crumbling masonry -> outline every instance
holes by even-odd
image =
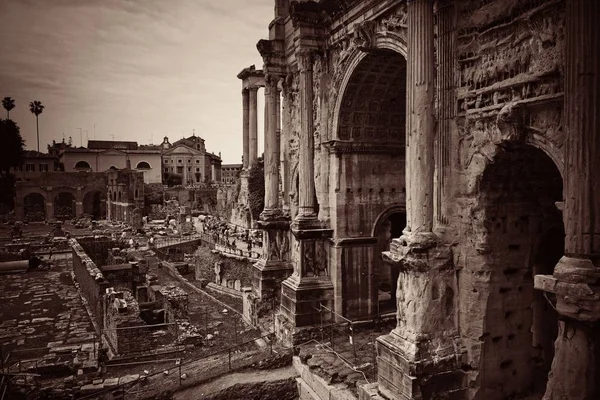
[[[275,16],[269,27],[269,38],[256,44],[264,62],[262,70],[246,69],[239,76],[244,82],[244,170],[251,169],[256,156],[255,85],[265,86],[265,209],[258,224],[265,230],[264,258],[255,266],[254,296],[265,301],[278,292],[282,298],[276,328],[281,340],[296,341],[315,324],[315,308],[320,302],[352,320],[368,319],[395,309],[397,328],[377,339],[379,382],[362,388],[362,398],[419,399],[500,399],[537,394],[547,400],[599,398],[598,327],[600,296],[597,285],[600,220],[600,123],[599,2],[586,0],[517,0],[297,1],[275,0]]]

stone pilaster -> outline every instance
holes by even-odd
[[[565,69],[564,111],[565,147],[564,194],[565,254],[556,266],[552,276],[535,275],[535,288],[556,294],[556,309],[560,315],[558,338],[555,343],[555,352],[544,400],[579,400],[600,398],[600,288],[598,284],[600,277],[600,239],[600,122],[597,116],[600,105],[600,63],[597,49],[600,44],[600,2],[586,0],[566,0],[565,38]]]
[[[247,169],[249,164],[249,129],[250,125],[249,116],[249,105],[250,107],[249,98],[249,93],[248,89],[243,89],[242,92],[243,119],[243,169]]]
[[[248,168],[251,168],[255,166],[257,162],[258,152],[258,136],[257,129],[258,131],[257,108],[257,95],[258,87],[253,86],[248,88],[249,92],[249,145]]]
[[[458,291],[450,246],[441,242],[433,232],[434,206],[434,148],[435,130],[434,107],[434,87],[435,66],[434,51],[433,0],[409,0],[407,5],[408,19],[406,182],[407,204],[407,226],[401,238],[392,240],[390,251],[383,253],[384,260],[395,265],[399,270],[397,293],[397,326],[390,334],[377,338],[378,368],[378,391],[388,398],[401,400],[453,398],[465,391],[462,372],[458,367],[458,337],[456,304]]]

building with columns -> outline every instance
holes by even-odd
[[[378,382],[360,387],[360,399],[518,399],[600,399],[599,289],[600,217],[600,103],[600,23],[600,2],[585,0],[515,0],[301,1],[276,0],[268,38],[256,44],[264,62],[262,69],[246,68],[237,76],[242,82],[244,172],[256,163],[256,89],[265,88],[265,207],[258,224],[264,231],[264,255],[254,268],[253,294],[258,303],[280,298],[275,330],[282,341],[302,341],[319,322],[319,305],[333,309],[333,319],[360,321],[394,314],[397,328],[377,339]]]

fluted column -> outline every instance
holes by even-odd
[[[314,175],[314,145],[313,90],[313,57],[312,52],[308,51],[297,53],[300,85],[300,112],[301,126],[299,142],[299,206],[297,219],[312,219],[316,218],[314,200],[315,196]]]
[[[249,156],[248,167],[251,168],[255,166],[257,161],[258,145],[258,141],[257,132],[258,128],[257,111],[257,95],[258,87],[251,87],[247,90],[249,90]]]
[[[289,139],[288,134],[290,127],[289,102],[289,95],[287,86],[284,85],[282,107],[283,117],[282,128],[280,131],[280,146],[281,154],[280,158],[281,164],[282,196],[282,210],[286,213],[290,212],[289,192],[290,186],[289,159],[288,161],[289,153]]]
[[[276,114],[275,118],[276,122],[276,126],[275,130],[276,134],[277,149],[278,155],[277,174],[278,178],[277,183],[277,199],[278,209],[281,209],[283,205],[282,192],[282,175],[283,171],[282,167],[281,142],[281,92],[277,86],[275,100],[276,104],[275,105]]]
[[[249,165],[249,104],[249,94],[248,89],[243,89],[242,92],[243,119],[243,169],[247,169]]]
[[[278,209],[279,191],[279,156],[278,123],[277,118],[279,114],[277,108],[280,104],[277,100],[278,93],[277,88],[278,77],[270,74],[265,75],[265,127],[264,150],[265,197],[264,198],[264,213],[271,213]]]
[[[378,365],[378,390],[388,398],[407,400],[417,400],[425,398],[438,399],[434,394],[451,393],[454,398],[467,398],[464,374],[457,362],[462,356],[454,340],[458,335],[454,306],[457,292],[456,273],[453,267],[451,246],[444,243],[433,233],[434,197],[434,141],[435,137],[434,102],[434,84],[435,68],[434,49],[433,0],[409,0],[407,5],[408,21],[407,92],[406,159],[407,226],[401,238],[392,240],[389,252],[383,252],[384,261],[399,269],[397,292],[397,326],[392,332],[377,339]]]
[[[565,26],[565,83],[563,116],[565,133],[564,199],[565,253],[555,268],[553,276],[535,275],[535,287],[556,294],[556,309],[560,315],[558,338],[555,343],[555,352],[544,400],[580,400],[600,398],[600,327],[598,323],[600,319],[600,290],[597,283],[600,279],[600,263],[597,258],[600,251],[600,122],[597,115],[600,105],[600,66],[598,52],[600,44],[600,2],[588,0],[567,0]]]
[[[432,232],[433,223],[434,131],[435,127],[434,112],[434,73],[433,0],[408,0],[408,20],[418,23],[408,23],[407,89],[406,163],[406,186],[407,230],[413,233]]]

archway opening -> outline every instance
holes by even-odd
[[[379,226],[376,232],[378,247],[377,251],[378,255],[377,262],[374,269],[375,275],[374,284],[377,297],[378,313],[381,314],[395,311],[397,307],[396,294],[399,270],[397,265],[384,262],[381,253],[390,250],[391,239],[400,237],[404,228],[406,227],[406,212],[394,212],[383,220]]]
[[[74,197],[71,193],[65,192],[61,192],[56,195],[54,202],[54,218],[62,220],[71,219],[75,217],[75,212],[76,202]]]
[[[101,191],[93,191],[85,194],[83,201],[83,205],[84,213],[91,216],[92,220],[99,220],[105,218],[105,208],[104,203],[105,199]]]
[[[39,193],[30,193],[24,197],[23,203],[24,209],[24,215],[27,220],[33,222],[44,221],[46,218],[46,206],[44,197]]]
[[[386,249],[385,229],[378,220],[391,206],[403,206],[405,202],[405,166],[406,74],[406,61],[402,55],[394,51],[378,49],[363,56],[349,75],[341,98],[338,102],[336,136],[332,142],[338,161],[339,177],[336,184],[331,186],[330,196],[336,199],[330,203],[331,213],[337,215],[334,221],[334,236],[344,244],[340,249],[341,254],[335,254],[339,270],[342,304],[336,304],[336,308],[346,317],[352,319],[370,318],[380,313],[395,310],[395,285],[390,266],[383,263],[380,253]],[[405,224],[397,221],[398,216],[389,216],[389,229],[403,229]],[[371,234],[375,237],[368,244],[359,240],[342,240],[348,238],[362,238]]]
[[[89,163],[85,161],[78,161],[75,165],[75,169],[79,171],[86,171],[91,170],[91,167]]]
[[[557,332],[557,318],[548,299],[541,293],[536,293],[533,286],[533,276],[537,273],[552,274],[555,265],[563,254],[564,246],[564,229],[561,213],[555,203],[562,201],[562,179],[559,171],[553,162],[543,151],[531,146],[524,145],[505,149],[484,172],[480,188],[480,201],[484,211],[483,227],[487,262],[485,267],[489,276],[487,304],[482,342],[483,348],[481,356],[482,370],[481,388],[486,399],[503,399],[543,393],[553,353],[553,345]]]
[[[143,162],[139,162],[136,167],[137,169],[141,169],[146,170],[150,169],[150,166],[148,162],[142,161]]]

